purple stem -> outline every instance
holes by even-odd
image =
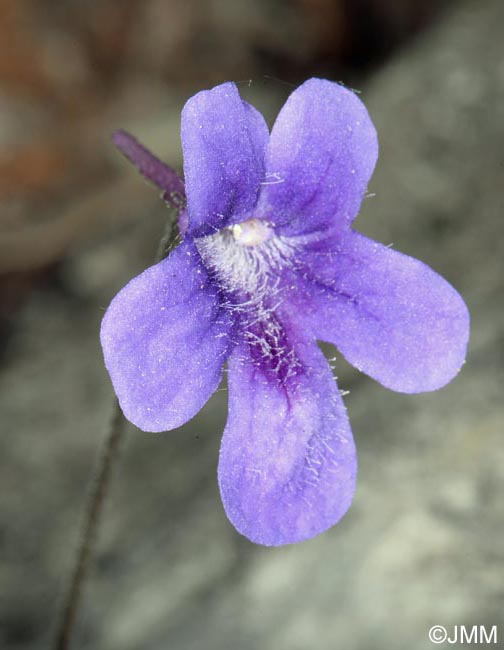
[[[173,168],[161,161],[149,151],[130,134],[123,130],[119,130],[113,133],[112,139],[115,145],[129,160],[139,171],[144,177],[162,190],[163,190],[163,200],[173,207],[180,208],[185,204],[185,190],[184,183],[182,179]]]

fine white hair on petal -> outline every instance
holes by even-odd
[[[287,294],[296,289],[291,280],[286,280],[292,272],[303,275],[303,254],[309,246],[316,245],[327,236],[325,232],[318,230],[299,235],[281,235],[276,232],[273,224],[259,218],[252,218],[224,228],[212,234],[194,240],[204,265],[221,292],[220,301],[225,310],[239,320],[240,326],[231,336],[235,345],[245,342],[248,348],[247,359],[257,367],[264,379],[273,377],[283,385],[291,384],[305,370],[294,349],[282,315],[282,305],[288,298]]]
[[[240,230],[235,226],[228,227],[212,235],[196,239],[195,243],[205,265],[214,276],[219,284],[226,293],[240,294],[255,302],[263,297],[265,292],[271,296],[280,273],[286,266],[292,266],[294,255],[300,243],[294,238],[278,236],[272,230],[268,236],[258,240],[258,244],[251,244],[248,238],[244,244],[240,239],[246,225],[240,224]],[[246,307],[246,303],[241,302],[241,307]]]
[[[295,270],[298,254],[306,243],[307,236],[287,237],[277,235],[270,224],[253,218],[241,224],[227,227],[214,234],[196,239],[195,242],[204,264],[222,290],[222,303],[229,312],[233,312],[240,319],[241,341],[247,342],[252,362],[264,373],[274,375],[283,385],[302,371],[302,365],[290,343],[283,323],[278,317],[278,311],[284,301],[286,286],[282,281],[282,273],[286,270]]]

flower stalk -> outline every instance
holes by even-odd
[[[73,635],[78,611],[82,598],[82,593],[86,578],[89,572],[90,562],[95,544],[98,528],[100,523],[114,465],[119,456],[120,449],[124,439],[126,421],[116,399],[113,414],[108,432],[105,438],[100,456],[97,465],[84,517],[81,535],[75,562],[63,608],[61,619],[57,632],[54,650],[69,650]]]
[[[117,399],[115,399],[112,418],[97,464],[83,520],[81,536],[75,559],[75,563],[65,598],[60,621],[55,638],[54,650],[69,650],[74,634],[78,611],[82,600],[82,593],[89,571],[98,531],[114,467],[117,463],[125,436],[127,421],[122,412]],[[154,155],[137,142],[135,138],[124,131],[117,131],[113,137],[114,144],[137,168],[150,181],[163,190],[163,198],[168,206],[173,209],[173,215],[168,219],[158,247],[154,262],[159,263],[168,254],[173,243],[178,213],[185,203],[185,193],[183,181],[172,168],[158,160]]]

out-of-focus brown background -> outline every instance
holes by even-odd
[[[168,213],[155,190],[146,185],[112,148],[109,135],[119,126],[130,130],[170,163],[180,166],[179,117],[184,101],[196,91],[226,80],[237,80],[244,95],[272,120],[292,86],[313,75],[324,76],[360,89],[380,134],[381,158],[356,227],[368,235],[422,259],[444,275],[466,296],[474,323],[468,360],[460,375],[443,391],[419,397],[393,394],[351,368],[337,354],[336,371],[346,399],[359,452],[360,472],[355,504],[341,524],[319,538],[297,546],[274,549],[256,547],[237,535],[222,512],[215,475],[220,435],[225,422],[226,392],[221,390],[189,425],[164,435],[143,434],[131,426],[107,505],[93,571],[80,615],[75,647],[112,650],[219,649],[303,650],[307,649],[390,650],[431,648],[426,634],[431,625],[496,625],[504,638],[503,269],[502,265],[504,146],[504,3],[500,0],[206,0],[0,0],[0,599],[0,648],[48,649],[77,541],[79,524],[94,461],[114,404],[98,341],[99,321],[110,299],[126,281],[150,263]]]

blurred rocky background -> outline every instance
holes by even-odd
[[[504,639],[504,405],[503,221],[504,155],[504,3],[500,0],[208,0],[0,0],[0,647],[11,650],[50,648],[78,537],[79,525],[96,455],[114,405],[98,342],[99,321],[110,299],[123,284],[151,261],[168,214],[156,191],[146,185],[112,148],[109,135],[118,127],[128,128],[169,163],[180,166],[179,115],[184,102],[192,93],[225,80],[236,80],[245,96],[272,120],[293,85],[316,74],[359,88],[379,131],[382,155],[356,228],[427,262],[460,289],[471,309],[473,325],[470,352],[461,374],[441,392],[417,396],[395,395],[352,369],[337,355],[336,370],[347,404],[359,452],[360,472],[355,504],[341,524],[319,538],[298,546],[275,549],[258,548],[237,535],[223,515],[215,477],[219,442],[226,415],[226,391],[220,391],[191,423],[166,435],[144,434],[130,427],[108,501],[92,572],[79,618],[75,648],[118,650],[258,650],[395,650],[432,648],[426,635],[431,625],[498,625]]]

